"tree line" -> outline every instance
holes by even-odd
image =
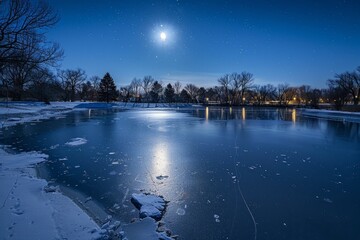
[[[261,85],[256,84],[253,74],[245,71],[226,74],[219,77],[217,86],[207,88],[193,84],[183,85],[179,82],[165,84],[161,81],[155,79],[151,76],[145,76],[141,78],[135,78],[126,86],[117,87],[113,78],[108,72],[101,78],[97,76],[88,77],[83,69],[59,69],[59,64],[63,58],[63,52],[59,44],[46,40],[46,31],[57,23],[60,19],[57,13],[44,2],[24,0],[5,0],[0,2],[0,98],[17,101],[26,100],[37,100],[46,102],[53,101],[103,101],[164,102],[181,102],[211,104],[234,105],[254,104],[258,105],[271,104],[286,105],[290,104],[305,105],[316,107],[321,103],[332,103],[337,109],[341,109],[344,104],[349,103],[358,105],[359,101],[360,81],[360,67],[351,72],[336,74],[333,79],[327,81],[328,89],[317,89],[307,85],[296,87],[284,83],[276,86],[271,84]]]

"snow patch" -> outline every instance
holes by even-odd
[[[0,230],[1,234],[4,239],[78,239],[83,240],[100,238],[101,234],[100,230],[96,223],[87,215],[72,201],[57,191],[57,187],[51,187],[45,180],[36,178],[34,169],[28,166],[39,163],[47,159],[47,155],[34,152],[15,154],[9,154],[0,148],[0,173],[0,201],[3,205],[0,209]]]

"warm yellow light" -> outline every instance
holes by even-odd
[[[296,121],[296,109],[293,109],[292,112],[292,122],[295,123]]]
[[[246,118],[246,111],[244,107],[242,109],[242,120],[245,120]]]
[[[206,107],[205,110],[205,120],[208,121],[209,117],[209,107]]]

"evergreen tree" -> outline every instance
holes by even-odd
[[[113,79],[108,72],[107,72],[101,80],[99,87],[99,95],[100,101],[106,101],[108,104],[110,100],[111,101],[116,100],[117,94],[116,87],[115,83]]]
[[[185,89],[183,89],[180,94],[180,98],[181,102],[185,103],[189,103],[191,99],[191,97]]]
[[[162,94],[163,89],[162,85],[157,81],[156,80],[153,84],[152,88],[150,92],[150,95],[152,102],[158,103],[160,98],[161,92]]]
[[[170,83],[169,83],[165,89],[164,93],[166,102],[170,103],[175,101],[174,100],[175,93],[174,89]]]

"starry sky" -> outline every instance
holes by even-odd
[[[61,16],[60,22],[48,32],[48,38],[59,43],[66,52],[61,68],[66,69],[83,68],[89,77],[95,75],[102,77],[107,71],[112,75],[118,86],[128,85],[134,77],[141,78],[147,74],[164,83],[179,81],[184,84],[191,83],[207,87],[217,85],[217,79],[226,73],[247,71],[254,74],[256,84],[274,84],[287,83],[294,87],[305,84],[320,88],[326,87],[326,80],[333,77],[335,73],[354,70],[360,63],[360,1],[356,0],[280,0],[194,1],[186,0],[141,1],[133,0],[48,0],[50,4]],[[165,32],[167,37],[165,41],[161,41],[160,32]]]

